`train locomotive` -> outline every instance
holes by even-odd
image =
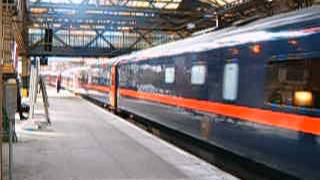
[[[76,78],[77,88],[82,88],[80,92],[116,110],[126,111],[179,132],[186,134],[207,143],[232,152],[236,154],[301,179],[320,180],[319,166],[320,160],[320,6],[278,15],[240,25],[193,37],[114,58],[107,62],[78,70]]]

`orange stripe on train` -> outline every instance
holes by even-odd
[[[193,109],[206,112],[214,113],[226,116],[237,118],[244,120],[261,124],[279,127],[302,132],[315,134],[320,136],[320,118],[301,115],[292,114],[259,109],[240,106],[207,101],[173,96],[152,93],[140,92],[132,90],[124,89],[120,89],[120,94],[123,96],[128,96],[132,97],[161,103],[176,106]]]
[[[97,85],[91,84],[83,84],[82,86],[86,88],[99,91],[104,92],[109,92],[110,91],[110,87],[106,86]]]

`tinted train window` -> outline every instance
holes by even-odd
[[[165,68],[165,83],[169,84],[174,83],[175,79],[175,71],[174,67],[169,67]]]
[[[194,65],[191,70],[191,84],[197,85],[201,85],[205,83],[206,75],[206,66],[204,65]]]
[[[274,61],[269,63],[267,69],[267,75],[266,92],[267,102],[273,104],[294,106],[299,107],[316,108],[320,108],[320,99],[319,95],[320,89],[320,60],[302,60]]]
[[[226,64],[224,68],[223,85],[223,97],[224,99],[229,101],[233,101],[237,99],[238,90],[238,86],[239,66],[237,63],[228,63],[230,64]]]

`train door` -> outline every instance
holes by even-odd
[[[111,108],[116,109],[117,107],[117,84],[118,86],[117,80],[118,76],[117,78],[117,63],[116,63],[112,65],[111,72],[111,87],[109,95],[109,100],[111,107]]]

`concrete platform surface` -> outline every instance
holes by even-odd
[[[235,180],[238,179],[205,162],[147,133],[124,120],[88,102],[65,91],[61,93],[63,95],[57,95],[52,88],[49,88],[50,112],[52,125],[39,131],[29,131],[21,129],[21,122],[17,127],[19,141],[14,147],[14,161],[13,180],[124,180],[128,179],[137,180]]]

